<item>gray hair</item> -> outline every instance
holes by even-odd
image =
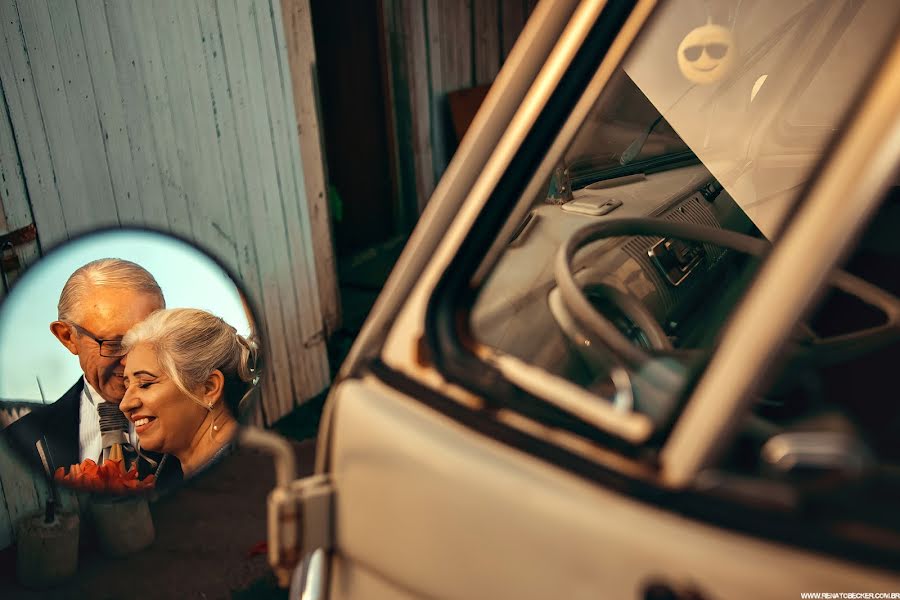
[[[63,288],[58,304],[58,320],[70,320],[78,318],[79,308],[85,298],[89,296],[91,289],[97,287],[124,288],[153,295],[159,298],[161,306],[165,308],[165,300],[161,289],[152,274],[138,264],[127,260],[115,258],[103,258],[85,264],[72,273]]]
[[[259,350],[256,340],[239,335],[235,328],[217,316],[204,310],[189,308],[177,308],[155,311],[146,319],[129,330],[124,337],[122,342],[126,352],[141,343],[149,343],[154,350],[161,368],[183,393],[196,401],[200,401],[193,391],[206,381],[214,370],[220,370],[225,377],[224,398],[227,406],[234,416],[238,416],[241,404],[258,377],[257,362]]]

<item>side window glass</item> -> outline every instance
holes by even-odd
[[[815,526],[868,545],[893,549],[900,547],[900,522],[895,511],[900,495],[900,405],[897,401],[897,372],[900,361],[900,326],[884,327],[890,320],[884,311],[840,290],[830,289],[800,329],[803,337],[789,351],[767,392],[758,399],[744,427],[719,466],[721,471],[752,480],[784,484],[805,509],[806,518],[816,521]],[[895,233],[900,229],[900,187],[894,185],[842,270],[888,294],[896,317],[900,316],[900,240]],[[823,350],[820,341],[848,339],[856,335],[856,341]]]

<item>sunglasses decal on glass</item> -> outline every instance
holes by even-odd
[[[707,55],[713,59],[719,60],[727,55],[729,48],[728,44],[718,43],[712,43],[710,44],[689,46],[683,49],[683,54],[686,60],[693,62],[697,61],[705,51]]]

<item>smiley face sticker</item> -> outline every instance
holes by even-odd
[[[691,30],[682,40],[678,48],[677,61],[681,72],[685,78],[694,83],[703,85],[713,83],[720,80],[729,73],[734,63],[736,53],[733,35],[730,30],[722,26],[709,23]]]

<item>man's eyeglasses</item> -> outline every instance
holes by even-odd
[[[126,355],[121,339],[101,339],[84,328],[73,322],[67,321],[67,323],[76,329],[80,333],[92,339],[98,343],[100,355],[104,357],[120,357]]]

